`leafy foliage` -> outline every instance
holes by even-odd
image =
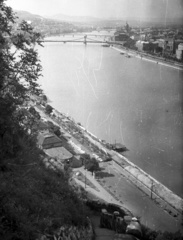
[[[87,170],[92,172],[97,171],[100,169],[99,166],[99,164],[95,158],[91,158],[90,155],[86,154],[83,154],[81,158],[82,161],[84,165]]]
[[[178,231],[174,233],[165,231],[166,232],[152,230],[144,225],[142,225],[142,236],[143,234],[142,240],[182,240],[182,235],[180,231]]]
[[[166,231],[162,233],[160,231],[159,235],[158,233],[156,239],[154,240],[182,240],[182,236],[180,232],[180,231],[173,233],[171,233]]]
[[[38,120],[40,120],[41,116],[40,115],[35,109],[35,108],[31,106],[29,109],[29,112]]]
[[[16,18],[11,8],[5,5],[4,0],[0,0],[0,5],[0,79],[0,153],[0,160],[1,160],[8,155],[14,156],[19,146],[19,138],[16,138],[30,129],[30,124],[28,116],[22,114],[22,107],[29,99],[30,94],[39,94],[42,92],[37,82],[38,79],[41,74],[41,67],[37,52],[35,49],[35,44],[38,43],[41,38],[40,34],[33,31],[33,27],[24,21],[15,29],[14,25]]]
[[[46,102],[47,102],[47,96],[43,94],[42,96],[42,100]]]
[[[51,106],[48,104],[47,103],[45,110],[46,113],[49,114],[51,113],[53,109],[52,106]]]
[[[13,161],[8,165],[10,170],[3,172],[0,176],[1,183],[0,188],[0,233],[1,239],[36,239],[36,235],[39,233],[51,232],[54,228],[55,224],[60,227],[64,224],[69,224],[77,226],[82,226],[86,224],[86,217],[88,211],[81,201],[69,186],[67,177],[61,172],[56,172],[50,169],[46,169],[42,163],[41,158],[45,156],[40,157],[40,151],[34,147],[29,148],[28,145],[21,154]]]
[[[27,105],[31,94],[39,96],[42,92],[37,82],[38,79],[41,74],[41,67],[35,46],[39,41],[41,37],[39,33],[34,32],[32,26],[23,21],[15,30],[14,25],[16,19],[11,8],[6,6],[4,0],[0,0],[0,183],[0,233],[1,239],[36,239],[39,234],[52,231],[55,226],[60,226],[64,224],[85,225],[87,212],[83,204],[68,184],[68,179],[62,172],[58,172],[48,169],[43,165],[42,160],[44,153],[36,147],[36,142],[33,127],[35,120],[41,118],[33,107],[28,108]]]

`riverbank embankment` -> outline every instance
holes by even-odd
[[[156,197],[156,200],[158,204],[163,201],[167,203],[165,207],[169,214],[177,215],[181,215],[182,213],[183,200],[169,189],[151,176],[145,172],[140,168],[131,162],[126,158],[117,153],[114,153],[119,156],[117,157],[119,158],[115,158],[115,163],[116,163],[123,168],[126,172],[130,174],[129,177],[132,177],[131,181],[135,183],[138,187],[149,195],[149,197],[154,198]],[[148,192],[146,192],[146,187],[148,190]]]
[[[174,216],[180,216],[182,211],[183,201],[182,199],[171,191],[165,186],[149,175],[122,155],[116,152],[111,150],[107,147],[107,143],[104,143],[99,139],[82,126],[74,121],[75,120],[65,115],[54,109],[54,115],[50,117],[61,125],[62,129],[64,127],[66,131],[78,141],[77,149],[87,148],[96,155],[94,156],[101,161],[104,156],[110,156],[114,164],[121,167],[121,171],[129,180],[150,197],[152,194],[158,198],[158,202],[165,202],[166,208],[168,213]]]
[[[107,148],[102,144],[100,139],[97,139],[97,137],[90,133],[85,129],[84,133],[90,142],[95,145],[99,148],[104,152],[110,155],[113,160],[113,162],[119,165],[122,169],[128,173],[127,177],[129,177],[131,181],[132,180],[134,184],[138,185],[138,186],[142,191],[146,191],[146,187],[149,191],[149,197],[152,193],[161,199],[161,201],[165,201],[169,206],[167,210],[171,215],[171,210],[173,215],[182,215],[183,199],[178,196],[166,187],[151,176],[145,172],[140,168],[134,164],[129,160],[121,154],[118,153],[114,151]],[[131,179],[131,177],[135,178]]]
[[[134,51],[129,49],[121,48],[112,46],[112,48],[122,53],[128,53],[129,56],[134,57],[135,57],[142,60],[151,62],[153,63],[162,65],[168,67],[183,71],[183,65],[175,62],[169,62],[168,60],[166,61],[161,58],[148,54],[142,52],[138,52],[134,50]]]

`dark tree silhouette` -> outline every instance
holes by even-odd
[[[35,46],[41,39],[41,35],[33,31],[33,27],[24,20],[19,26],[15,28],[16,17],[11,8],[5,5],[5,1],[1,0],[0,3],[0,159],[3,159],[5,155],[16,155],[19,144],[19,138],[24,134],[28,134],[29,126],[28,116],[20,113],[23,106],[28,101],[31,94],[39,95],[42,92],[37,82],[38,79],[41,74],[41,69],[42,69]]]
[[[52,112],[53,108],[49,105],[47,103],[45,110],[46,113],[49,114]]]

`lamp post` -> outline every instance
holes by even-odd
[[[153,191],[154,183],[152,179],[151,186],[151,200],[153,195]]]
[[[84,159],[84,163],[85,173],[85,190],[86,188],[86,159]]]
[[[86,188],[86,167],[85,169],[85,190]]]

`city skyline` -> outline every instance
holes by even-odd
[[[42,16],[50,16],[55,15],[60,13],[65,15],[72,16],[90,16],[100,18],[108,18],[125,19],[132,18],[140,20],[143,19],[160,19],[165,22],[169,19],[178,18],[183,18],[183,0],[160,0],[156,1],[152,0],[93,0],[32,0],[7,0],[6,4],[11,7],[15,10],[21,10],[30,12],[34,14],[38,14]]]

